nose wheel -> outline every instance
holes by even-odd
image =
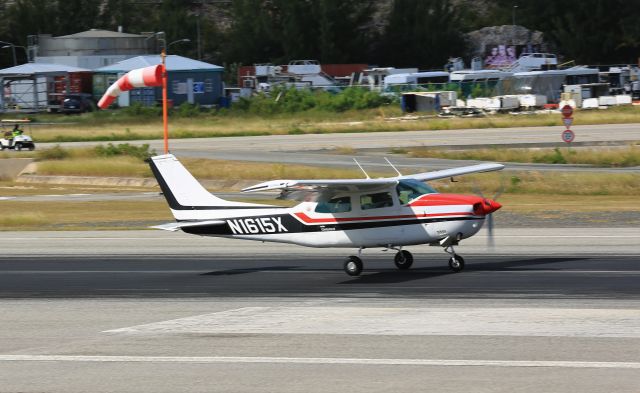
[[[449,265],[450,269],[454,272],[459,272],[463,270],[465,265],[464,260],[462,257],[456,254],[454,254],[450,257],[449,261]]]
[[[451,245],[444,247],[444,251],[448,253],[450,255],[449,262],[449,268],[454,272],[459,272],[463,270],[465,265],[464,259],[459,255],[455,253],[455,252],[452,245]]]

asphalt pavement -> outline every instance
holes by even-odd
[[[487,249],[483,232],[458,249],[468,263],[461,274],[448,271],[445,254],[437,247],[409,247],[416,259],[413,268],[405,272],[394,269],[391,252],[364,250],[365,271],[360,277],[348,277],[341,269],[342,259],[354,250],[304,248],[287,245],[208,238],[158,231],[56,232],[0,232],[0,366],[0,392],[371,392],[462,391],[485,392],[637,392],[640,381],[640,231],[636,228],[501,228],[496,231],[496,249]]]

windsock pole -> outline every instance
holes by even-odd
[[[167,82],[166,59],[165,61],[166,55],[165,49],[162,49],[161,55],[162,63],[162,95],[163,117],[163,124],[164,146],[164,153],[167,154],[169,153],[168,138],[168,113],[167,90]]]

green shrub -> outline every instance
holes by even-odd
[[[177,117],[188,118],[192,118],[200,116],[204,112],[200,105],[196,104],[192,104],[185,102],[173,109],[172,114]]]
[[[39,150],[36,154],[36,158],[38,161],[51,160],[62,160],[70,156],[70,152],[58,145],[51,148],[43,150]]]
[[[155,151],[149,151],[149,144],[144,144],[140,146],[131,145],[127,143],[128,144],[118,144],[117,146],[110,143],[107,146],[99,145],[94,148],[95,154],[100,157],[127,156],[133,157],[137,158],[141,160],[145,160],[156,154]]]
[[[233,106],[233,110],[248,112],[257,115],[266,116],[284,113],[297,113],[316,109],[331,112],[342,112],[354,109],[358,110],[374,108],[391,103],[393,99],[388,96],[384,96],[377,92],[373,92],[367,89],[351,87],[335,93],[322,90],[315,91],[308,89],[301,89],[281,87],[275,87],[269,94],[259,93],[248,99],[242,98]]]
[[[158,106],[146,106],[139,102],[134,102],[129,106],[121,109],[121,113],[132,116],[139,116],[154,117],[162,115],[162,107]]]

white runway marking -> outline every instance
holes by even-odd
[[[278,357],[212,357],[200,356],[196,357],[182,356],[84,356],[62,355],[0,355],[0,361],[13,362],[135,362],[151,363],[155,362],[162,363],[267,363],[290,364],[321,364],[384,365],[435,366],[503,367],[542,367],[565,368],[597,368],[640,369],[640,362],[598,362],[564,361],[492,360],[460,360],[438,359],[416,359],[352,358],[300,358]]]
[[[349,307],[345,306],[327,307],[249,307],[105,331],[109,333],[142,334],[184,334],[188,333],[205,334],[325,334],[348,335],[352,334],[367,335],[448,335],[574,337],[623,337],[640,338],[640,310],[626,309],[511,308],[477,308],[463,307],[437,308]]]
[[[16,199],[16,197],[0,197],[0,200],[7,200]]]

